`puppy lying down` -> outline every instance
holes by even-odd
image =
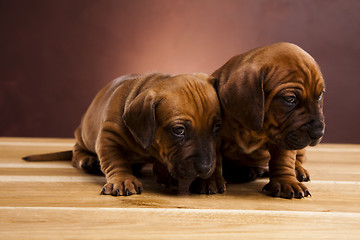
[[[221,166],[220,157],[217,147],[218,137],[222,121],[219,102],[214,86],[214,78],[202,73],[192,74],[172,75],[156,73],[145,75],[126,75],[112,81],[98,93],[84,115],[80,125],[75,131],[76,142],[72,151],[28,156],[23,159],[30,161],[71,159],[73,166],[90,173],[102,172],[105,176],[107,182],[103,187],[101,193],[106,195],[121,196],[128,196],[134,194],[140,194],[143,190],[142,184],[133,174],[131,166],[135,164],[144,164],[157,160],[178,183],[179,193],[188,193],[190,185],[197,179],[203,179],[194,182],[217,189],[212,191],[224,192],[227,185],[221,175]]]

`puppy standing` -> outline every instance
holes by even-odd
[[[301,164],[305,157],[305,147],[309,145],[313,146],[320,142],[324,132],[323,100],[322,96],[325,90],[324,80],[318,65],[310,55],[296,45],[288,43],[277,43],[250,51],[232,58],[224,65],[211,75],[219,80],[219,97],[224,112],[222,136],[223,142],[221,151],[223,156],[224,175],[249,174],[248,179],[252,180],[264,173],[269,165],[270,182],[264,188],[269,194],[286,198],[300,198],[311,195],[306,186],[298,181],[309,181],[308,173]],[[244,167],[249,171],[244,174]]]
[[[139,163],[150,162],[157,159],[179,183],[179,192],[184,193],[188,192],[191,183],[195,178],[207,179],[215,172],[222,171],[216,165],[222,163],[216,159],[221,158],[216,148],[216,143],[222,121],[217,94],[213,86],[213,78],[205,74],[172,75],[160,74],[152,74],[148,75],[127,75],[114,80],[99,92],[88,109],[75,133],[76,142],[73,151],[25,157],[24,160],[48,160],[72,158],[72,165],[88,172],[93,172],[100,167],[105,176],[107,181],[102,190],[102,194],[110,194],[116,196],[138,194],[142,192],[142,183],[132,174],[131,165]]]

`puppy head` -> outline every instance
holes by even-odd
[[[215,75],[227,74],[227,80],[220,82],[219,94],[223,107],[246,127],[252,130],[258,131],[280,147],[287,149],[299,149],[319,143],[324,133],[323,98],[325,87],[324,81],[318,65],[310,55],[296,45],[288,43],[279,43],[250,51],[242,55],[235,57],[227,63],[228,72],[222,73],[218,70]]]
[[[150,153],[166,166],[170,174],[176,179],[193,179],[197,177],[204,178],[209,178],[214,171],[216,163],[216,145],[217,138],[221,125],[221,117],[220,106],[216,92],[213,86],[215,84],[213,78],[205,74],[190,74],[186,75],[178,75],[167,78],[140,94],[133,101],[125,111],[123,118],[134,136],[143,147],[148,149]]]

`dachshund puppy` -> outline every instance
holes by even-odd
[[[218,137],[222,121],[219,101],[214,86],[214,78],[202,73],[196,74],[171,75],[157,73],[145,75],[126,75],[112,81],[98,93],[83,117],[80,125],[75,132],[76,143],[72,151],[24,157],[28,161],[63,159],[72,159],[73,166],[86,172],[95,173],[102,172],[105,176],[107,181],[102,190],[102,194],[117,196],[126,196],[142,192],[143,188],[142,184],[133,174],[131,166],[148,162],[159,161],[178,182],[180,193],[188,193],[190,184],[196,179],[207,179],[211,177],[219,164],[216,159],[221,158],[217,148]],[[220,184],[226,184],[222,177]]]
[[[288,43],[278,43],[258,48],[232,58],[211,75],[219,80],[219,88],[218,93],[223,112],[222,148],[224,177],[239,176],[248,180],[252,180],[262,175],[269,169],[270,182],[262,189],[273,196],[288,198],[302,198],[310,195],[309,189],[300,182],[309,180],[309,173],[302,167],[302,163],[305,158],[305,146],[313,146],[319,143],[324,133],[323,96],[325,85],[323,77],[318,65],[310,55],[298,46]]]

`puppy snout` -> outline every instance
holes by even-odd
[[[211,164],[206,164],[199,163],[195,164],[195,167],[197,171],[201,174],[205,174],[209,172],[211,169]]]
[[[324,126],[323,122],[319,121],[314,121],[308,125],[308,133],[311,139],[318,139],[322,137],[323,137],[324,133]]]
[[[199,157],[195,159],[194,166],[196,170],[199,174],[206,174],[210,172],[212,168],[212,161],[210,157]]]

